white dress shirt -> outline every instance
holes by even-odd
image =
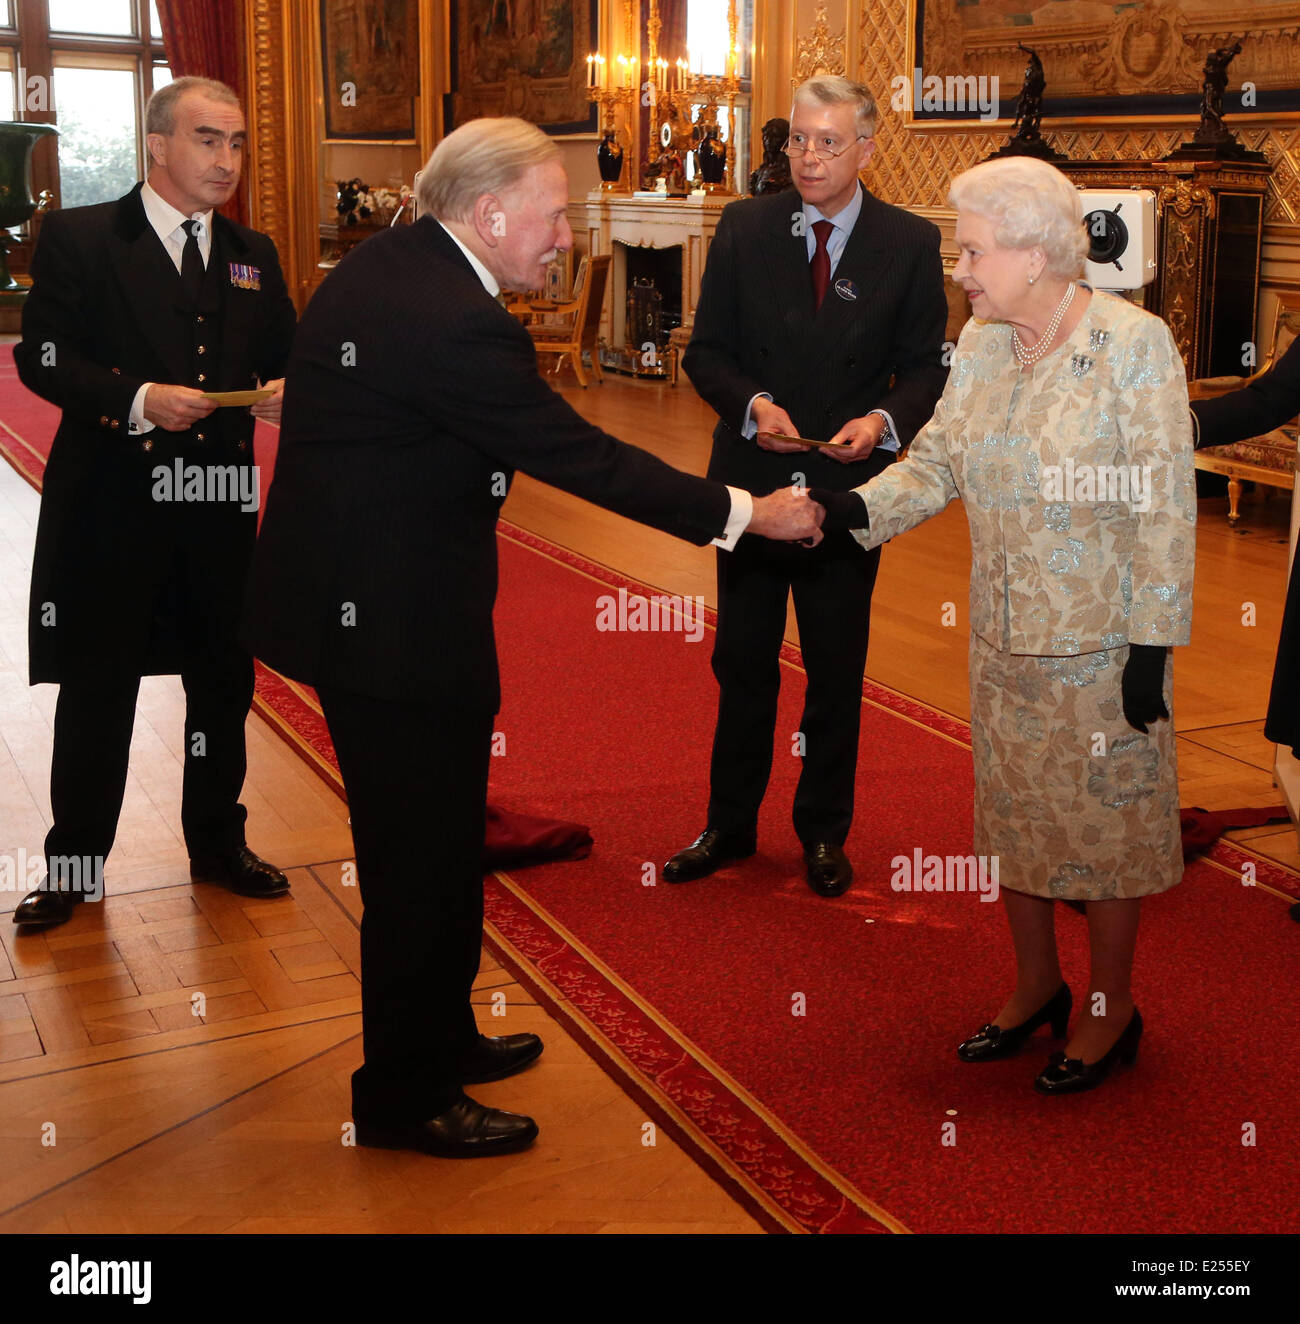
[[[206,269],[211,251],[211,227],[212,209],[187,215],[174,207],[160,196],[146,180],[141,189],[141,199],[147,219],[164,246],[180,274],[187,227],[195,224],[199,225],[198,242],[201,257]],[[139,388],[134,398],[129,417],[129,433],[137,434],[152,431],[155,425],[145,419],[143,411],[145,396],[149,388],[157,383],[147,382]]]
[[[731,499],[731,511],[722,535],[711,540],[712,544],[730,551],[753,518],[753,498],[747,491],[727,486]],[[488,269],[456,235],[442,226],[444,230],[463,253],[489,294],[495,299],[500,292],[500,286]]]

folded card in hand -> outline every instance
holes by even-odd
[[[249,406],[269,398],[274,394],[274,390],[269,388],[254,389],[223,392],[204,392],[204,398],[214,401],[219,407],[240,406]]]
[[[826,448],[841,448],[849,443],[841,441],[837,442],[818,440],[774,432],[764,431],[759,434],[779,441]]]

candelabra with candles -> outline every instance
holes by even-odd
[[[609,61],[603,52],[594,52],[587,55],[587,99],[601,108],[602,140],[598,155],[603,190],[609,191],[629,191],[630,185],[620,181],[624,155],[623,144],[618,140],[617,113],[621,106],[630,125],[635,125],[635,111],[640,89],[640,59],[636,54],[617,53]],[[633,0],[624,0],[623,36],[625,40],[631,40],[636,31],[632,16]],[[635,145],[635,127],[625,136]]]
[[[662,25],[657,0],[650,0],[646,28],[648,56],[643,73],[640,55],[618,52],[608,59],[601,51],[588,54],[588,100],[599,105],[602,112],[602,187],[608,190],[628,187],[609,179],[604,165],[612,162],[618,110],[624,108],[633,147],[637,146],[637,109],[643,94],[648,96],[653,119],[659,120],[666,133],[660,140],[666,158],[693,149],[706,191],[726,193],[730,191],[725,182],[734,163],[735,102],[740,90],[737,0],[728,0],[729,44],[725,74],[704,74],[702,64],[693,73],[689,54],[670,62],[659,55],[658,40]],[[633,0],[625,0],[622,39],[629,43],[637,39],[638,29],[633,17]],[[725,102],[728,128],[725,152],[720,141],[719,108]],[[701,107],[697,121],[692,125],[691,111],[698,103]],[[639,169],[636,150],[628,172]]]
[[[647,28],[650,68],[655,94],[654,106],[668,109],[668,118],[691,125],[691,109],[698,104],[702,106],[692,129],[692,145],[706,192],[730,193],[727,183],[734,161],[735,102],[740,90],[737,0],[728,0],[728,20],[729,38],[725,74],[704,74],[701,60],[696,71],[692,72],[690,54],[671,63],[659,56],[658,43],[662,22],[658,12],[658,0],[651,0]],[[720,127],[718,122],[719,106],[724,100],[727,106],[727,138],[724,152],[718,141]],[[710,139],[714,144],[712,151],[706,147]]]

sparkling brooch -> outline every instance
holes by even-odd
[[[1092,329],[1089,335],[1089,348],[1095,352],[1101,349],[1107,342],[1109,338],[1109,332],[1097,329]]]
[[[1094,360],[1083,355],[1077,353],[1072,356],[1071,363],[1071,367],[1073,372],[1076,377],[1081,378],[1090,370],[1093,365]]]

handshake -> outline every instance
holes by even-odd
[[[826,512],[822,505],[811,499],[807,488],[793,487],[753,499],[753,515],[746,532],[758,534],[774,540],[798,542],[809,547],[816,546],[823,538],[822,525]]]

